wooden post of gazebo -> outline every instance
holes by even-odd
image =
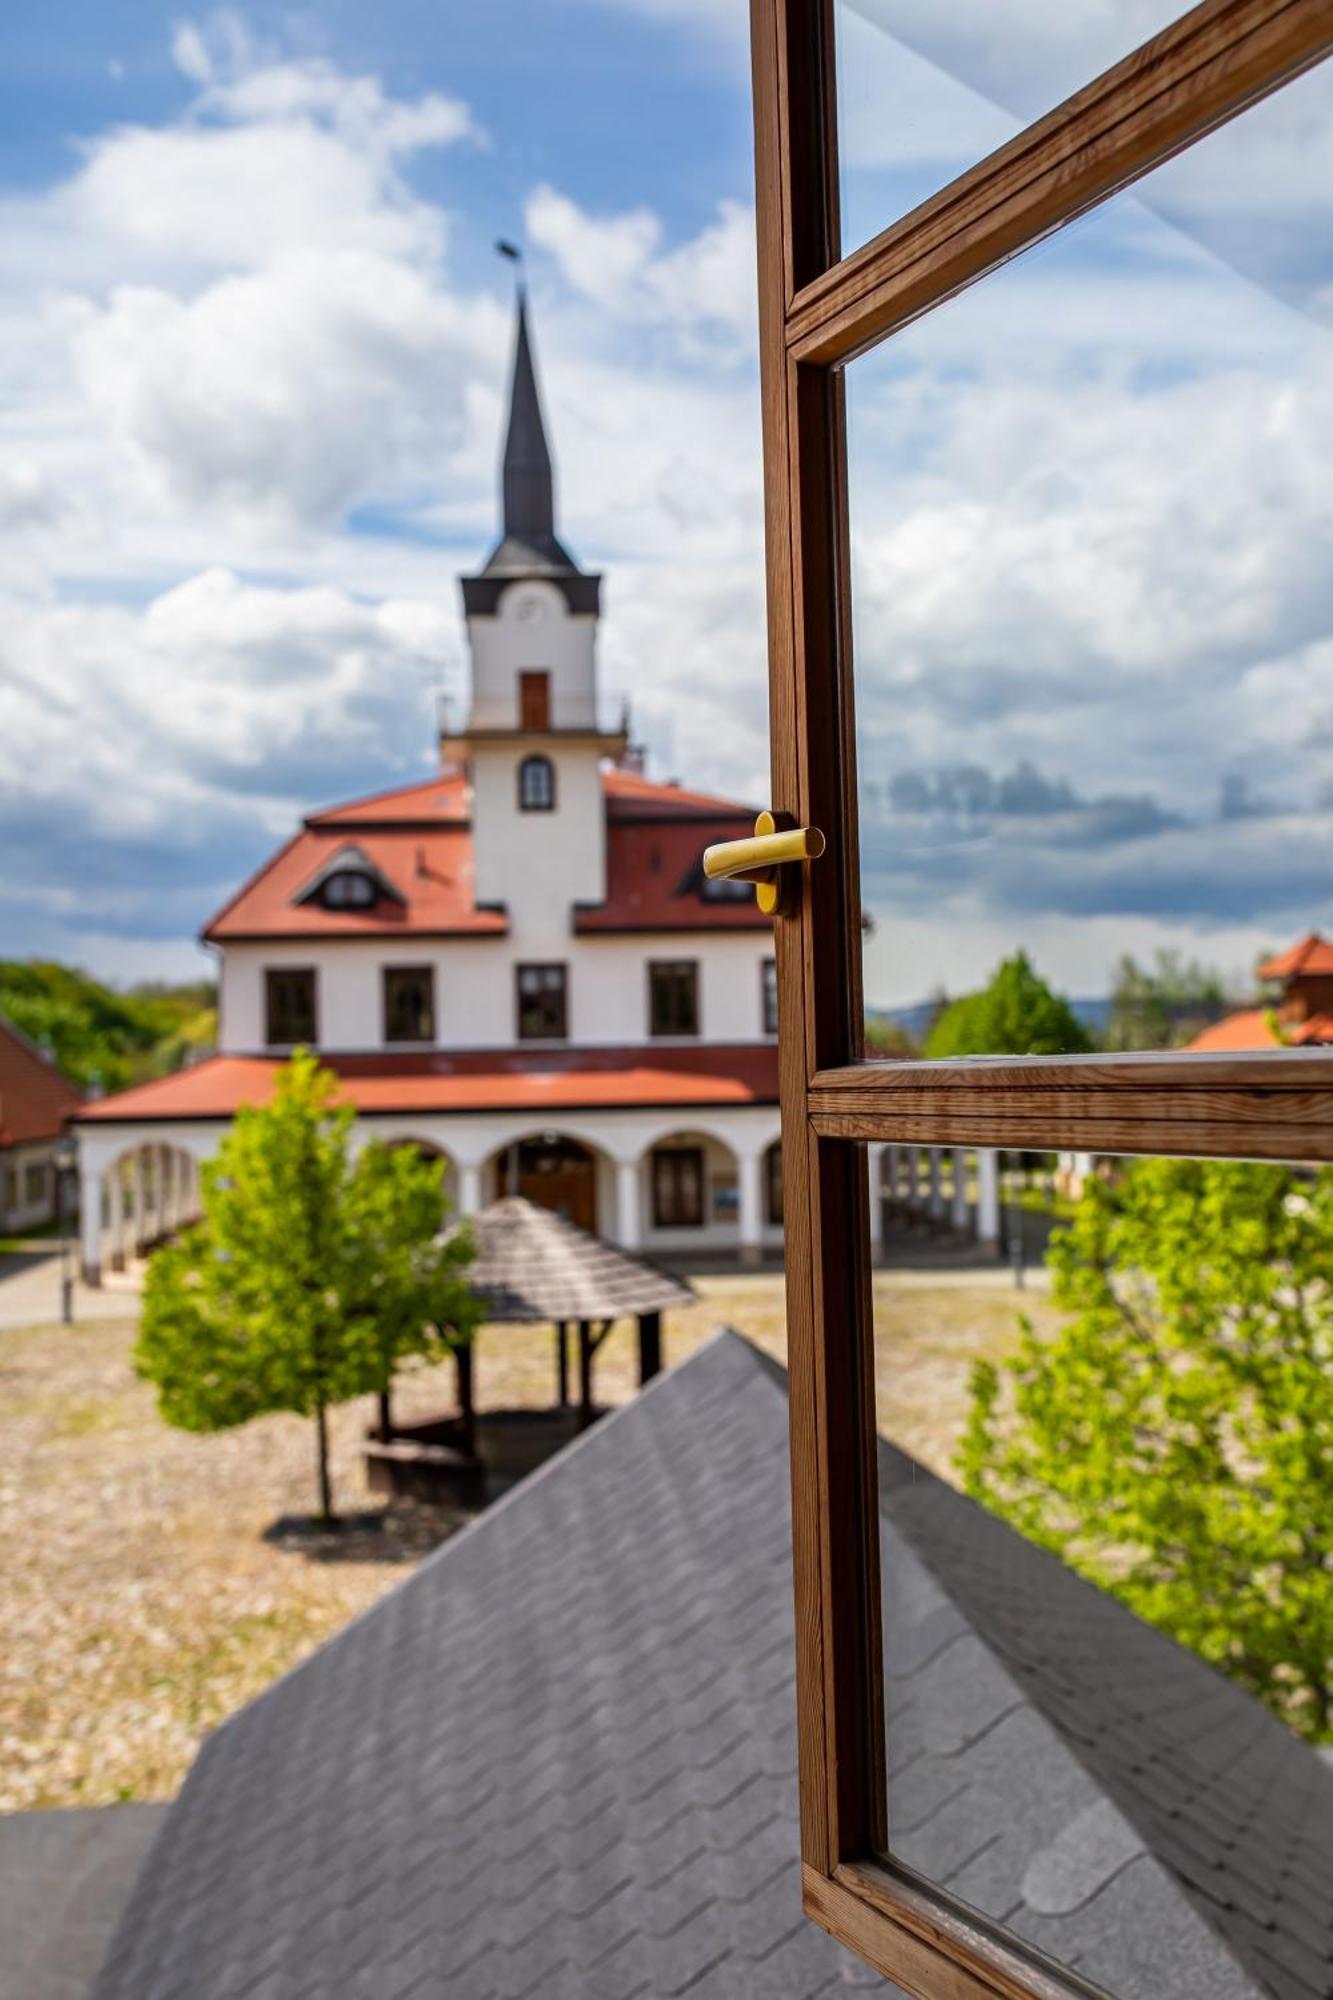
[[[639,1347],[639,1382],[641,1387],[660,1372],[662,1367],[661,1312],[641,1313],[638,1317]]]
[[[569,1403],[569,1379],[567,1323],[562,1320],[556,1322],[555,1329],[558,1403],[561,1408],[567,1408]]]
[[[476,1456],[473,1353],[470,1340],[456,1346],[455,1356],[457,1397],[461,1418],[461,1429],[464,1449],[469,1456]]]

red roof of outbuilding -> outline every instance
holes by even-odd
[[[213,943],[243,940],[503,936],[509,923],[504,909],[476,905],[467,783],[462,771],[447,771],[437,777],[309,814],[294,837],[256,872],[205,927],[202,936]],[[751,809],[614,768],[602,773],[608,820],[606,903],[578,911],[575,926],[581,932],[644,930],[763,930],[767,924],[750,896],[736,900],[703,898],[700,856],[706,843],[750,830]],[[299,902],[301,892],[342,847],[353,842],[397,893],[368,908],[328,910],[319,901]]]
[[[0,1017],[0,1146],[11,1146],[57,1138],[66,1119],[84,1103],[79,1089],[17,1029]]]
[[[1287,980],[1300,974],[1333,976],[1333,944],[1316,932],[1311,932],[1287,950],[1261,963],[1257,969],[1258,978],[1268,980]]]
[[[340,1078],[342,1097],[364,1113],[416,1113],[530,1111],[537,1120],[561,1110],[773,1104],[778,1098],[777,1049],[773,1044],[720,1047],[598,1048],[551,1051],[472,1051],[393,1055],[333,1056],[320,1058]],[[241,1105],[267,1102],[282,1061],[263,1057],[220,1056],[83,1107],[82,1123],[230,1118]]]

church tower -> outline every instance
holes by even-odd
[[[502,464],[502,533],[481,573],[461,580],[470,659],[470,699],[460,728],[444,733],[441,750],[448,760],[465,764],[471,780],[476,902],[505,903],[526,950],[568,938],[570,903],[601,903],[606,893],[605,809],[599,767],[602,758],[623,756],[627,741],[627,716],[608,716],[598,698],[596,650],[601,577],[581,571],[556,535],[554,477],[536,377],[525,294],[519,287],[508,424]]]

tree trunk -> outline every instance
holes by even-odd
[[[380,1441],[385,1442],[390,1440],[393,1434],[390,1390],[386,1387],[379,1395],[378,1400]]]
[[[329,1467],[328,1440],[326,1406],[321,1402],[317,1407],[316,1418],[318,1453],[318,1473],[320,1508],[320,1520],[325,1523],[332,1523],[334,1515]]]

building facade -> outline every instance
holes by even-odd
[[[8,1021],[0,1017],[0,1235],[11,1236],[49,1224],[56,1216],[59,1191],[56,1148],[66,1121],[82,1106],[81,1093],[48,1056]]]
[[[219,1054],[205,1063],[88,1106],[79,1119],[85,1272],[92,1278],[166,1234],[198,1208],[198,1172],[242,1103],[263,1101],[291,1050],[307,1044],[333,1069],[358,1113],[357,1132],[438,1152],[453,1205],[466,1215],[514,1188],[629,1248],[757,1257],[782,1239],[775,984],[771,932],[746,885],[707,883],[700,867],[704,845],[750,831],[753,809],[648,779],[630,740],[627,706],[599,689],[597,651],[602,578],[579,568],[556,534],[553,476],[524,305],[520,296],[502,484],[502,536],[482,569],[461,582],[471,671],[468,700],[442,717],[439,770],[423,781],[313,814],[204,928],[220,960]]]

